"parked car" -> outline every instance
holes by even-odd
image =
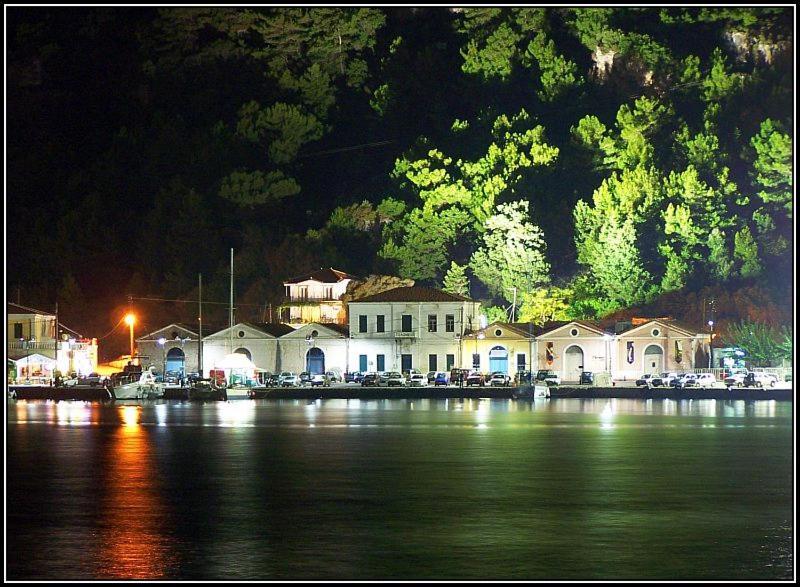
[[[505,373],[499,372],[494,372],[489,376],[488,382],[490,386],[510,386],[511,380],[510,376],[506,375]]]
[[[299,377],[301,386],[302,385],[306,385],[311,383],[312,378],[312,374],[309,372],[302,372]]]
[[[744,385],[744,380],[748,373],[746,369],[732,369],[723,380],[724,385],[729,389],[732,387],[740,387]]]
[[[295,374],[291,374],[282,377],[281,382],[281,387],[286,387],[299,386],[301,385],[301,381],[299,376]]]
[[[762,388],[767,387],[774,387],[777,383],[777,377],[773,374],[762,372],[750,372],[744,377],[743,383],[745,387],[758,387]]]
[[[280,386],[280,374],[272,374],[268,379],[266,382],[266,385],[271,387],[275,387]]]
[[[389,372],[384,371],[380,371],[379,373],[378,371],[378,376],[379,384],[382,385],[386,385],[388,381],[388,376]]]
[[[420,373],[415,373],[411,375],[408,381],[408,387],[427,387],[428,383],[428,379],[427,376]]]
[[[314,374],[310,381],[310,386],[317,386],[330,387],[331,383],[331,379],[326,372],[325,374]]]
[[[650,380],[650,385],[654,387],[667,387],[671,385],[672,380],[678,377],[677,373],[666,372],[659,375],[654,375]]]
[[[353,376],[353,381],[356,383],[361,383],[363,379],[366,374],[365,372],[356,372]]]
[[[483,374],[476,372],[471,372],[466,378],[466,385],[469,386],[475,385],[484,386],[486,382],[486,378]]]
[[[294,377],[296,373],[290,372],[281,372],[278,378],[278,382],[277,382],[279,386],[282,386],[284,380],[288,377]]]
[[[405,377],[401,373],[397,372],[388,372],[387,375],[386,383],[388,387],[395,386],[405,386],[406,382]]]
[[[466,369],[455,368],[450,371],[449,378],[449,383],[455,385],[465,382],[467,377],[469,373]]]
[[[691,387],[693,380],[697,378],[697,374],[693,373],[684,373],[677,378],[671,382],[671,387],[678,389],[687,387]]]
[[[434,386],[437,387],[441,385],[447,386],[449,382],[449,378],[447,372],[437,372],[434,381]]]
[[[434,384],[436,378],[437,372],[435,371],[429,371],[426,377],[428,384]]]
[[[330,370],[325,373],[325,375],[329,378],[331,383],[335,383],[340,382],[342,381],[342,377],[334,371]]]
[[[594,376],[593,372],[583,371],[580,377],[579,384],[593,384],[594,380]]]
[[[652,380],[654,376],[653,374],[645,374],[638,379],[637,379],[635,383],[637,387],[650,387],[652,384]]]
[[[683,383],[682,387],[699,387],[703,388],[714,387],[717,382],[716,377],[711,373],[699,373],[694,377],[685,379]]]
[[[344,382],[346,383],[355,382],[355,378],[358,373],[359,372],[346,372],[344,375]]]
[[[548,385],[560,385],[560,375],[552,370],[538,370],[536,376],[536,381],[544,382]]]
[[[378,373],[367,373],[362,376],[361,382],[361,386],[379,386],[380,383]]]

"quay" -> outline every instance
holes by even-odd
[[[443,388],[407,387],[342,387],[324,388],[315,387],[281,388],[253,387],[252,394],[255,399],[428,399],[467,398],[512,399],[520,393],[520,389],[515,387],[449,387]],[[747,400],[763,400],[794,401],[792,388],[766,389],[736,388],[729,390],[722,388],[693,388],[682,390],[662,388],[606,387],[577,387],[559,386],[550,388],[550,399],[602,399],[606,398],[629,399],[661,399],[680,400],[684,399]],[[106,387],[90,386],[54,387],[49,386],[9,386],[13,398],[30,400],[43,399],[57,400],[102,401],[115,399]],[[167,388],[163,400],[188,400],[188,388]]]

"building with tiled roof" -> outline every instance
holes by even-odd
[[[473,302],[469,298],[437,289],[419,286],[410,286],[406,287],[399,287],[354,300],[358,302]]]

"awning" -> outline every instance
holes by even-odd
[[[214,367],[214,368],[219,369],[256,370],[257,368],[254,363],[243,354],[239,353],[231,353],[216,361]]]
[[[56,368],[56,360],[52,358],[36,353],[24,357],[16,360],[17,367],[24,367],[32,365],[40,365],[51,370]]]

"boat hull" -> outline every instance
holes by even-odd
[[[165,389],[163,385],[155,384],[142,384],[137,382],[123,385],[112,389],[113,398],[118,400],[131,399],[158,399],[163,397]]]

